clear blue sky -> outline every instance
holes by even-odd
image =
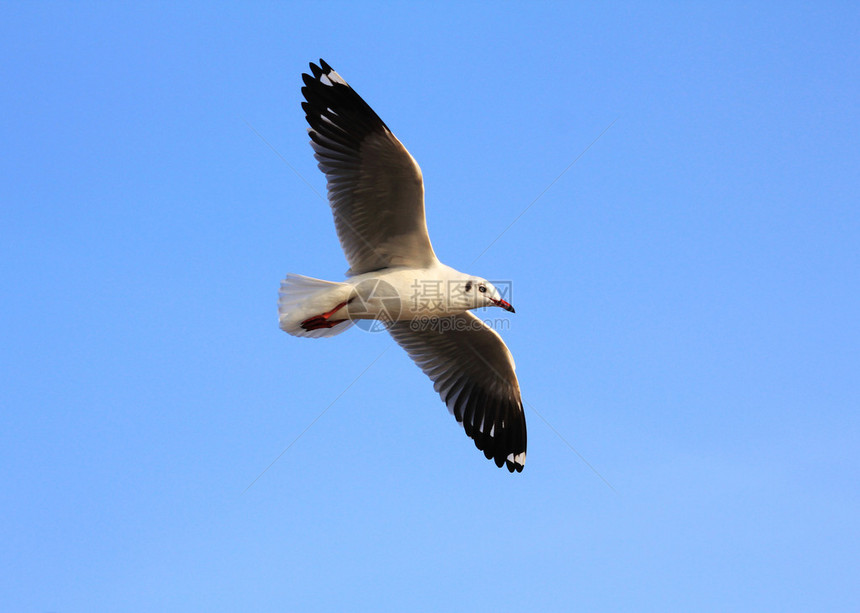
[[[2,336],[0,347],[0,609],[37,612],[148,611],[857,611],[860,607],[860,206],[860,12],[855,3],[591,5],[292,3],[242,5],[19,3],[0,6],[0,264]],[[473,448],[420,372],[386,335],[355,330],[330,340],[296,339],[278,331],[276,309],[278,283],[287,271],[338,280],[347,267],[338,245],[300,107],[300,73],[322,56],[376,109],[421,164],[426,182],[428,222],[436,251],[446,263],[488,278],[511,280],[516,311],[503,335],[516,358],[529,424],[529,460],[522,475],[497,469]],[[475,258],[531,204],[527,211],[475,262]]]

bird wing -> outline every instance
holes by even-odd
[[[419,166],[406,149],[365,101],[324,61],[320,60],[320,67],[310,63],[312,75],[302,74],[305,86],[301,89],[306,101],[302,103],[310,129],[311,144],[320,168],[327,177],[328,196],[340,242],[350,266],[349,276],[395,266],[427,267],[437,262],[427,231],[424,208],[424,192],[422,176]]]
[[[500,336],[484,322],[470,312],[433,320],[398,321],[388,328],[394,339],[431,380],[449,410],[488,459],[493,459],[498,467],[505,465],[510,472],[523,470],[526,454],[526,422],[513,358]]]

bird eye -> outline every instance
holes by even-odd
[[[470,281],[466,283],[465,287],[465,291],[468,292],[471,290],[472,286],[472,282]]]
[[[481,293],[485,293],[487,290],[486,286],[485,285],[481,285],[479,286],[479,290]]]

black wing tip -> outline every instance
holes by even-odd
[[[518,472],[523,472],[525,460],[524,453],[520,463],[510,461],[500,455],[494,456],[490,450],[485,450],[484,453],[487,458],[495,463],[498,468],[507,468],[510,473]]]
[[[475,440],[476,447],[483,452],[485,458],[493,462],[499,468],[506,468],[511,473],[519,473],[523,471],[526,458],[526,451],[516,452],[512,452],[505,455],[504,452],[491,446],[483,446],[476,438]]]
[[[525,437],[526,437],[525,425],[523,422],[520,428],[514,427],[516,434],[510,433],[514,437],[512,442],[510,436],[498,440],[486,435],[476,428],[467,429],[468,421],[461,423],[467,431],[467,435],[472,439],[477,449],[483,452],[486,459],[493,461],[498,468],[507,468],[510,473],[523,471],[526,459]]]
[[[301,103],[308,122],[312,129],[321,132],[331,140],[337,142],[343,138],[349,139],[352,148],[363,140],[370,132],[391,132],[376,113],[328,63],[320,58],[320,67],[313,63],[309,63],[311,74],[302,73],[303,86],[301,92],[306,101]]]
[[[492,461],[500,468],[507,468],[510,473],[522,472],[526,460],[527,432],[524,412],[521,402],[496,404],[485,394],[479,390],[468,394],[460,393],[455,402],[450,402],[451,398],[447,396],[442,398],[459,425],[463,427],[466,434],[487,459]],[[480,425],[486,415],[492,415],[494,412],[496,417],[490,419],[498,429],[493,436],[483,431]],[[508,416],[499,419],[503,414]]]
[[[513,452],[504,457],[503,452],[495,452],[488,448],[483,450],[486,458],[493,461],[498,468],[506,468],[511,473],[515,472],[519,473],[523,471],[525,463],[526,455],[525,451],[517,453]]]
[[[309,67],[311,72],[310,76],[304,72],[302,76],[306,83],[308,79],[313,81],[320,79],[323,75],[328,75],[335,71],[332,68],[326,61],[321,58],[319,58],[319,66],[313,62],[309,62]]]
[[[524,469],[526,453],[524,451],[519,454],[512,454],[508,457],[514,456],[514,461],[508,460],[506,457],[505,461],[505,465],[509,472],[514,473],[514,472],[521,473]]]
[[[330,65],[325,62],[321,57],[319,61],[319,66],[313,62],[309,62],[309,66],[312,74],[313,74],[313,78],[317,79],[324,74],[332,72]]]

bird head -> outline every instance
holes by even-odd
[[[455,303],[464,302],[467,309],[497,306],[502,308],[514,314],[515,311],[511,304],[502,298],[500,293],[494,285],[485,279],[476,277],[466,279],[459,283],[457,288],[458,290]]]

